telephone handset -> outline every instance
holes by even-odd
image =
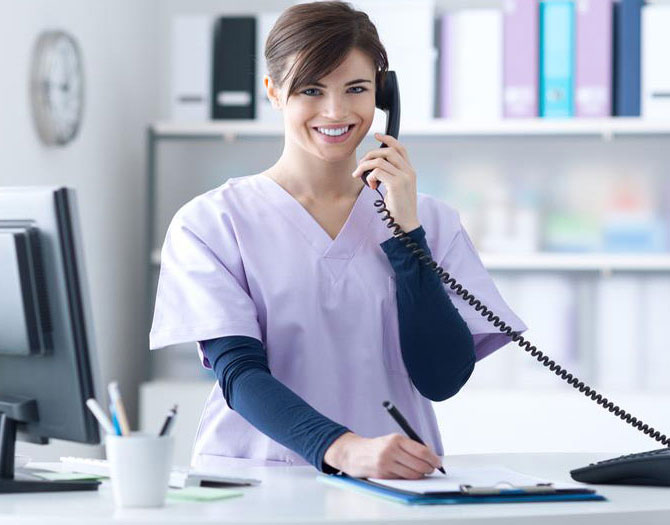
[[[385,112],[387,117],[386,134],[392,136],[397,139],[399,134],[400,112],[400,98],[396,75],[394,71],[387,71],[386,77],[383,85],[377,85],[375,96],[375,106]],[[367,181],[367,177],[372,170],[366,170],[361,176],[364,183],[369,186]],[[383,143],[379,146],[382,148],[389,147]]]
[[[658,431],[639,420],[607,399],[556,363],[519,334],[512,332],[512,328],[502,320],[477,299],[425,253],[395,222],[385,204],[383,194],[377,189],[381,199],[374,201],[374,206],[378,208],[377,212],[385,214],[382,218],[388,228],[393,228],[393,234],[422,262],[431,268],[438,276],[442,282],[448,286],[471,305],[490,322],[541,363],[565,381],[601,406],[642,432],[666,446],[670,446],[670,439]],[[376,107],[385,111],[387,118],[386,134],[397,138],[399,133],[400,105],[399,89],[395,72],[388,70],[383,87],[378,85],[376,93]],[[361,177],[368,187],[367,177],[371,170],[367,170]],[[388,147],[385,143],[380,147]]]

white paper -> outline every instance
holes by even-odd
[[[511,488],[509,484],[519,487],[531,486],[543,483],[552,483],[551,481],[514,471],[503,466],[494,465],[487,467],[466,468],[460,467],[450,467],[445,465],[446,476],[438,472],[419,480],[385,479],[369,478],[369,481],[394,489],[412,492],[419,494],[427,494],[437,492],[460,492],[460,485],[470,485],[474,487],[486,487]],[[555,489],[582,488],[581,485],[570,483],[553,483]]]

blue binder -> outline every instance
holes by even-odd
[[[353,478],[343,474],[317,477],[319,481],[336,486],[352,489],[359,492],[408,505],[441,505],[497,503],[542,502],[569,501],[603,501],[607,499],[588,488],[564,489],[554,489],[551,484],[526,487],[498,488],[494,487],[463,487],[460,492],[453,492],[422,494],[418,494],[390,488],[365,479]]]
[[[557,0],[545,0],[540,3],[540,41],[539,116],[544,117],[571,117],[574,113],[574,71],[575,39],[574,32],[575,22],[574,5],[573,1]]]
[[[614,81],[613,90],[613,114],[617,116],[640,116],[641,38],[641,14],[642,0],[621,0],[614,5],[614,51],[613,77]]]

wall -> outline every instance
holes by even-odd
[[[2,64],[0,122],[0,186],[29,185],[64,185],[77,190],[96,341],[104,384],[118,378],[132,418],[136,418],[137,386],[147,373],[148,359],[144,293],[146,278],[144,255],[145,231],[145,132],[147,124],[159,117],[159,104],[156,94],[162,90],[157,72],[161,45],[157,37],[158,25],[156,21],[157,1],[107,0],[34,0],[28,1],[0,0],[0,60]],[[85,105],[83,123],[79,136],[66,148],[48,148],[42,145],[34,128],[29,100],[29,80],[32,49],[40,32],[48,29],[65,29],[76,38],[82,50],[85,72]],[[33,457],[57,457],[65,451],[76,452],[80,447],[57,442],[45,448],[21,444],[19,448]]]

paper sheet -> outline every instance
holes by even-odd
[[[551,483],[551,480],[539,478],[514,471],[502,466],[496,466],[472,468],[465,468],[445,466],[447,476],[437,472],[419,480],[387,479],[370,478],[368,480],[390,488],[421,494],[426,494],[440,492],[460,492],[460,485],[471,485],[475,487],[486,487],[513,488],[503,483],[511,484],[517,487],[522,486],[535,485],[539,483]],[[554,489],[583,488],[581,485],[570,483],[554,483]]]

